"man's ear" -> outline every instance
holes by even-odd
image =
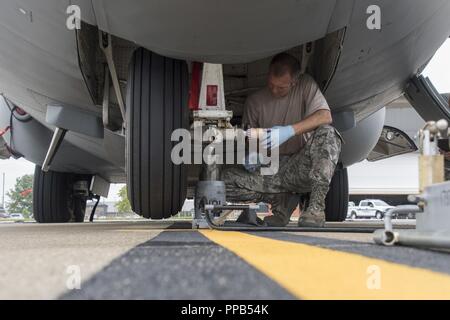
[[[293,79],[292,83],[293,85],[297,85],[300,80],[301,74],[299,71],[298,73],[296,73],[293,77]]]

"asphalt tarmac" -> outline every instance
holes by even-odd
[[[372,233],[326,232],[272,232],[191,230],[189,222],[159,221],[134,221],[41,225],[33,223],[0,223],[0,299],[250,299],[450,299],[450,253],[405,247],[384,247],[373,244]],[[339,224],[330,224],[329,227],[366,227],[381,228],[381,223],[373,221],[351,221]],[[400,227],[413,227],[413,221],[402,221]]]

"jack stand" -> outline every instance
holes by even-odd
[[[194,205],[195,215],[192,223],[194,229],[201,229],[210,228],[206,215],[208,214],[204,208],[209,204],[215,204],[219,205],[225,204],[225,183],[222,181],[218,181],[220,174],[220,170],[219,165],[213,164],[211,165],[204,165],[201,176],[202,180],[197,183],[194,200]]]
[[[219,227],[225,224],[225,218],[233,210],[243,210],[243,213],[237,222],[243,225],[252,226],[258,226],[262,225],[262,221],[258,221],[256,212],[260,209],[260,205],[231,205],[226,203],[226,190],[225,183],[220,180],[220,165],[214,164],[204,165],[201,176],[202,180],[197,183],[194,201],[195,215],[192,224],[193,229],[205,229]]]
[[[205,211],[201,210],[201,206],[198,200],[197,195],[194,199],[194,217],[192,221],[192,229],[210,229],[210,228],[205,216]]]

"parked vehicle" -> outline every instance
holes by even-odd
[[[5,207],[4,209],[1,205],[0,208],[0,218],[5,218],[9,216],[10,215],[6,212]]]
[[[11,213],[8,218],[11,219],[13,219],[17,221],[19,220],[23,220],[25,219],[23,215],[24,214],[18,213]]]
[[[357,208],[356,204],[353,202],[349,202],[348,205],[347,216],[347,220],[348,218],[355,219],[357,218],[357,211],[356,213]]]
[[[364,218],[371,218],[382,219],[387,210],[394,208],[394,207],[381,200],[373,199],[364,200],[360,201],[359,206],[353,208],[350,214],[351,219]]]
[[[396,219],[416,219],[416,214],[411,212],[409,213],[401,213],[393,215],[393,218]]]

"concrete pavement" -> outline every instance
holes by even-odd
[[[336,233],[248,232],[192,231],[186,222],[127,221],[123,222],[97,222],[93,223],[44,225],[32,224],[0,224],[0,299],[317,299],[333,299],[450,298],[450,254],[404,247],[386,248],[372,244],[371,234]],[[345,222],[345,225],[382,225],[374,221]]]

